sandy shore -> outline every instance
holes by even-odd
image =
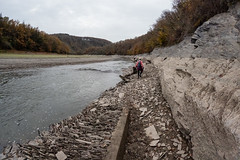
[[[75,58],[0,58],[0,70],[7,70],[18,69],[29,68],[44,67],[48,67],[60,65],[65,65],[87,63],[101,62],[105,61],[116,60],[126,59],[130,57],[116,56],[85,56],[87,57]]]

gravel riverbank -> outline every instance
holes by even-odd
[[[27,144],[21,145],[15,144],[6,148],[0,159],[17,157],[20,159],[25,159],[19,157],[26,157],[29,159],[57,159],[61,160],[68,159],[87,159],[96,160],[104,159],[107,153],[107,149],[111,142],[111,136],[117,124],[122,108],[126,106],[130,108],[130,122],[125,154],[124,159],[129,160],[133,159],[136,160],[149,159],[153,160],[162,159],[191,159],[191,145],[189,136],[183,134],[177,127],[172,117],[170,108],[164,99],[161,93],[161,88],[156,68],[150,64],[146,64],[142,79],[137,79],[137,75],[127,75],[130,71],[125,73],[124,81],[120,82],[117,86],[106,91],[94,102],[87,107],[79,114],[68,118],[56,124],[51,125],[49,131],[41,132],[38,137]]]

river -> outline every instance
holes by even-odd
[[[9,71],[0,71],[0,152],[4,146],[14,141],[18,143],[23,143],[30,139],[32,139],[38,135],[36,130],[48,130],[49,125],[60,121],[70,116],[75,115],[80,112],[87,105],[94,100],[98,98],[101,93],[110,88],[115,86],[121,79],[119,77],[122,69],[132,65],[132,63],[127,61],[107,61],[107,62],[84,64],[58,66],[47,68],[28,69]]]

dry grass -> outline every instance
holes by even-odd
[[[0,51],[0,59],[8,58],[21,59],[37,59],[41,58],[45,59],[50,58],[92,58],[97,57],[95,58],[102,57],[104,56],[90,55],[75,55],[59,54],[52,53],[40,52],[32,52],[16,51]]]

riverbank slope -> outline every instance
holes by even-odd
[[[221,160],[225,159],[234,160],[238,160],[240,156],[240,82],[240,6],[240,2],[226,13],[220,14],[213,17],[196,30],[193,37],[186,39],[178,45],[172,47],[155,49],[152,53],[153,64],[158,67],[163,94],[170,106],[175,120],[182,133],[192,137],[191,141],[193,145],[193,159],[217,159]]]

